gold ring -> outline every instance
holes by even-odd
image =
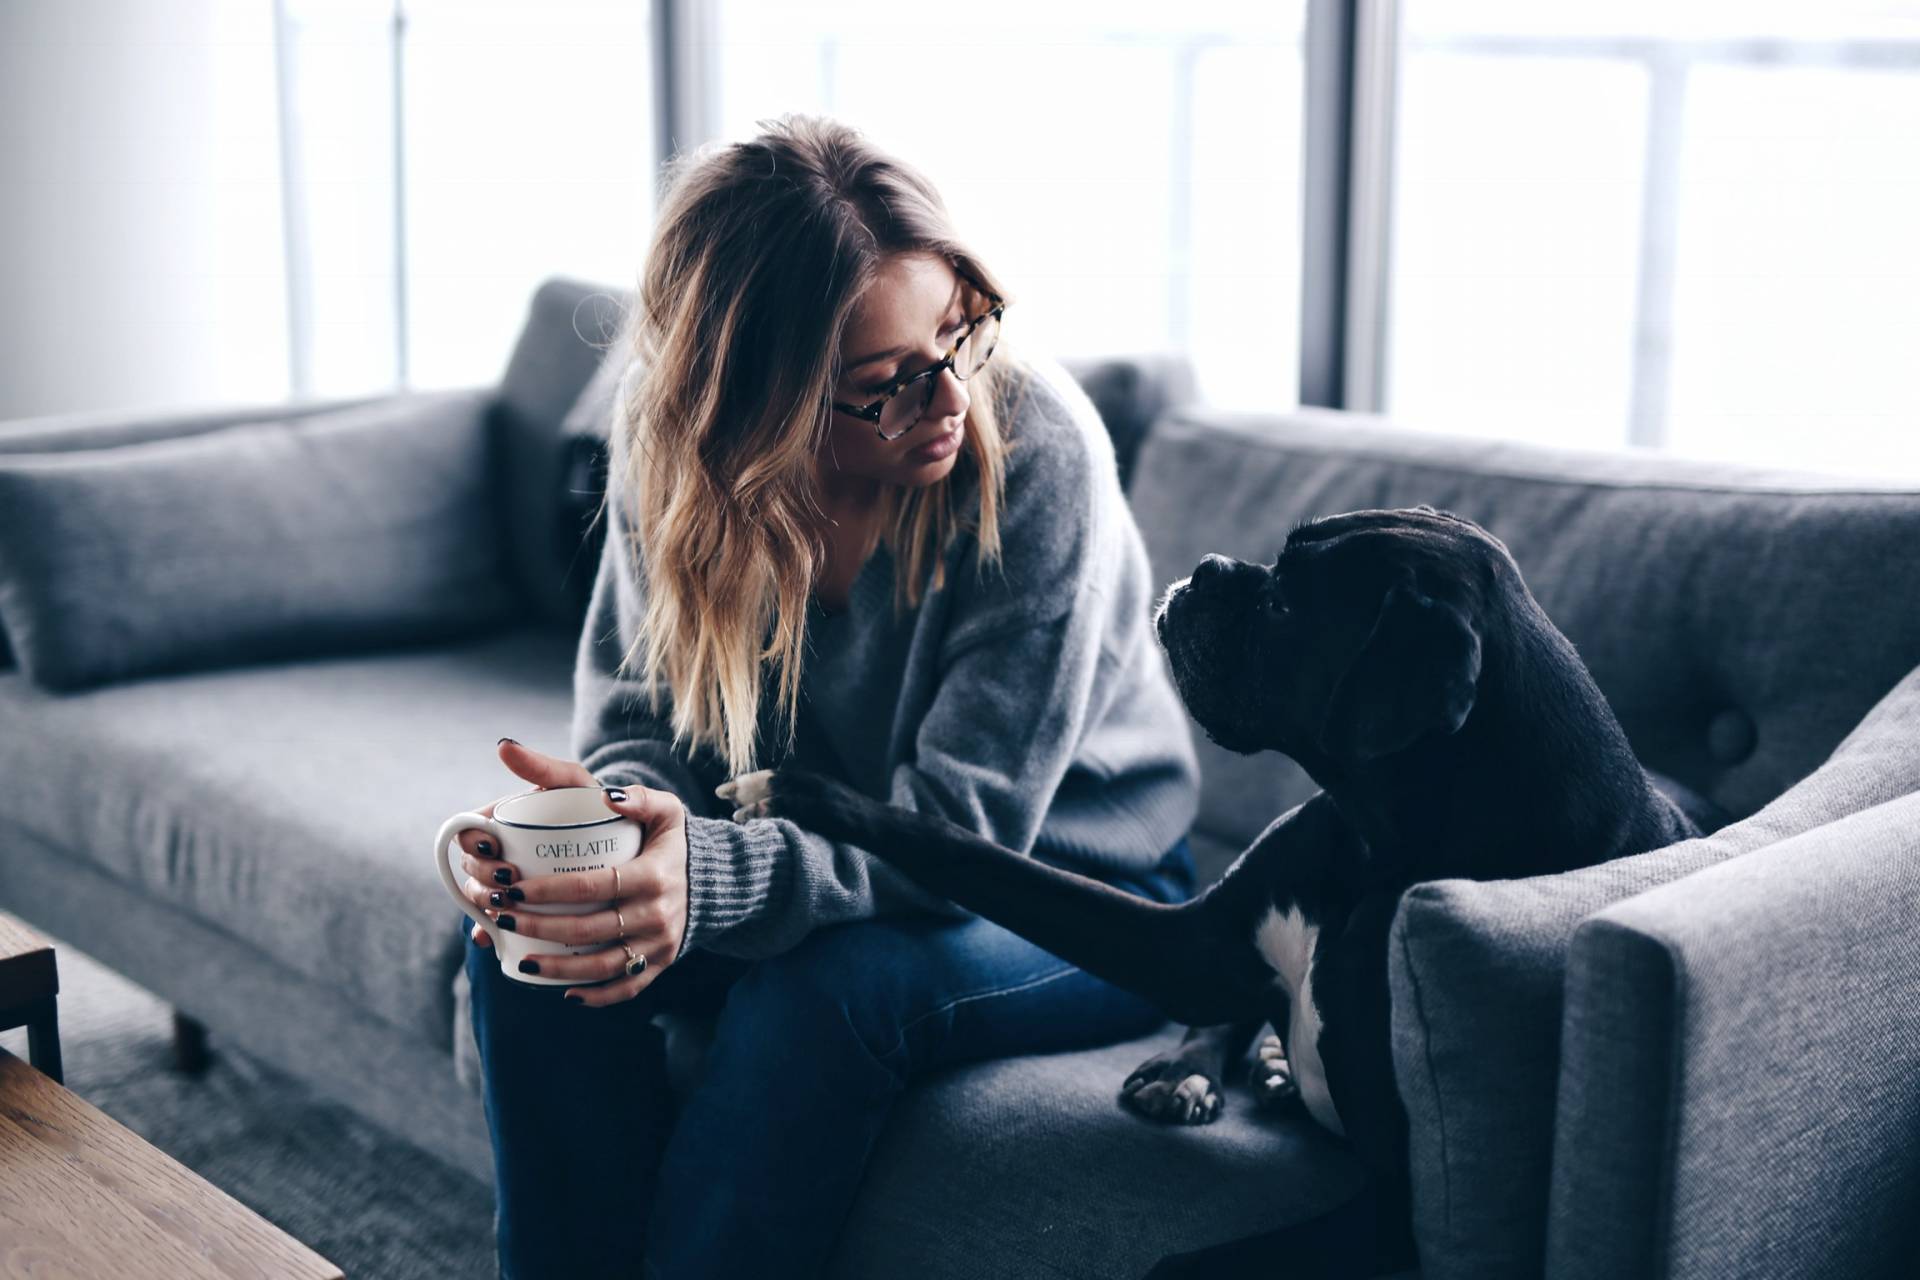
[[[627,976],[636,976],[645,970],[648,962],[645,953],[635,953],[624,941],[619,944],[626,956],[625,972]]]
[[[626,936],[623,916],[619,908],[615,906],[616,917],[618,924],[618,937],[624,942]]]
[[[622,896],[622,890],[620,885],[619,872],[619,867],[617,864],[612,867],[614,884],[614,896],[616,899]]]

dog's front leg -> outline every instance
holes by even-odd
[[[1256,1020],[1188,1029],[1179,1046],[1171,1052],[1154,1056],[1137,1068],[1121,1086],[1120,1098],[1124,1105],[1145,1116],[1168,1123],[1205,1124],[1216,1118],[1222,1109],[1224,1093],[1222,1084],[1232,1064],[1240,1058],[1263,1023]]]
[[[1177,906],[1154,902],[1004,848],[940,816],[888,806],[821,775],[786,769],[745,775],[719,788],[721,797],[737,805],[735,819],[784,818],[834,840],[847,842],[880,857],[925,889],[953,901],[1107,981],[1146,998],[1173,1020],[1199,1027],[1242,1019],[1261,1008],[1260,995],[1269,977],[1251,943],[1254,916],[1249,902],[1246,922],[1213,920],[1213,908],[1201,899]]]

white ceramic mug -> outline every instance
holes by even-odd
[[[578,786],[538,790],[511,796],[494,804],[491,818],[470,811],[447,819],[434,839],[434,859],[444,883],[463,911],[487,930],[504,975],[532,985],[576,985],[583,980],[521,974],[517,963],[526,956],[593,954],[618,943],[572,945],[534,938],[501,927],[462,893],[450,855],[459,851],[452,843],[462,831],[473,829],[487,831],[501,859],[517,868],[516,884],[544,876],[599,870],[634,858],[642,846],[641,824],[609,809],[602,787]],[[513,915],[584,914],[610,909],[609,900],[573,903],[515,903],[506,911]]]

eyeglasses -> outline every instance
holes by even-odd
[[[941,361],[911,376],[893,381],[874,401],[859,407],[833,400],[832,408],[876,425],[879,439],[893,441],[917,426],[931,401],[939,373],[950,369],[957,380],[967,381],[986,364],[997,344],[1005,302],[994,296],[989,310],[973,320]]]

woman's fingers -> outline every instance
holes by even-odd
[[[564,995],[563,999],[592,1007],[603,1007],[631,1000],[645,990],[656,978],[660,969],[650,962],[639,975],[623,976],[607,983],[578,987]]]
[[[543,789],[570,786],[598,786],[598,781],[581,764],[541,753],[510,738],[503,738],[497,745],[500,760],[517,776]]]
[[[583,954],[537,952],[528,955],[525,961],[538,967],[521,971],[548,977],[596,983],[624,977],[628,957],[617,942]],[[669,954],[660,938],[635,936],[626,940],[625,946],[631,949],[636,959],[643,954],[647,957],[646,968],[650,970],[660,965],[660,958]]]
[[[658,902],[642,898],[622,900],[615,908],[583,914],[547,914],[519,909],[511,902],[499,907],[483,896],[476,904],[497,920],[503,915],[511,918],[511,923],[501,926],[528,937],[575,946],[614,943],[624,938],[630,942],[638,939],[658,944],[669,936],[667,916]]]
[[[500,860],[497,849],[491,857],[479,857],[463,852],[459,859],[460,869],[470,878],[488,887],[498,888],[523,883],[524,879],[517,868],[501,859]]]
[[[541,789],[568,786],[599,786],[597,780],[582,765],[537,751],[510,738],[503,738],[496,744],[500,759],[515,775]],[[492,836],[484,830],[471,828],[458,834],[457,842],[463,853],[470,857],[497,858],[501,855]],[[491,817],[498,800],[477,811],[484,817]],[[467,874],[478,874],[470,867]]]

